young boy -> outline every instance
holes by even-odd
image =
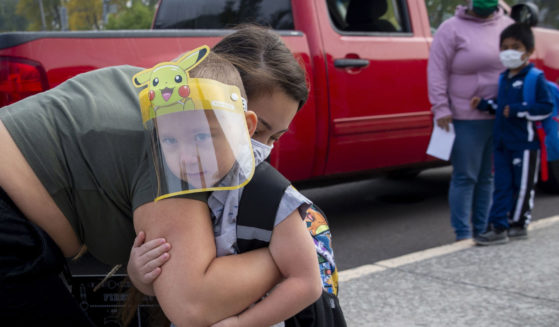
[[[171,85],[176,90],[187,87],[191,91],[183,91],[184,98],[172,103],[172,109],[167,110],[164,105],[174,96],[169,93],[164,101],[157,98],[159,90],[149,93],[149,99],[158,101],[159,107],[143,105],[146,126],[153,122],[154,157],[158,170],[159,194],[157,200],[198,191],[213,191],[207,200],[212,214],[218,256],[235,254],[233,246],[237,238],[235,221],[241,190],[251,176],[254,165],[248,134],[255,131],[256,117],[238,110],[242,85],[239,75],[237,86],[226,85],[214,80],[226,74],[223,65],[217,67],[215,58],[211,63],[202,63],[190,76],[182,76],[180,85]],[[321,292],[321,284],[313,242],[300,216],[311,202],[294,190],[286,193],[288,199],[287,208],[280,217],[276,217],[274,231],[270,243],[270,253],[285,279],[266,298],[237,316],[228,319],[228,323],[233,322],[243,326],[257,326],[274,324],[294,315],[316,300]],[[156,255],[164,261],[150,267],[158,272],[146,284],[143,270],[145,266],[141,261],[134,264],[141,235],[136,241],[129,265],[129,275],[136,286],[145,294],[153,294],[151,283],[161,270],[157,267],[169,257]],[[261,162],[268,156],[270,148],[252,141],[256,163]],[[143,245],[150,251],[169,250],[169,245],[157,246],[161,240],[157,239]],[[159,85],[165,81],[164,75],[150,78],[150,86]],[[153,72],[172,66],[174,62],[154,67]],[[171,84],[180,79],[170,74]],[[171,86],[165,85],[162,92],[170,92]],[[138,79],[144,85],[148,78]],[[183,104],[193,102],[187,109]],[[247,149],[249,153],[250,161],[247,161]],[[242,104],[246,111],[246,101]],[[179,60],[178,67],[184,61]],[[241,130],[247,136],[240,135]]]
[[[475,96],[471,101],[471,107],[496,114],[494,129],[494,158],[495,186],[487,231],[474,238],[476,245],[490,245],[506,243],[511,238],[527,238],[527,227],[530,222],[534,196],[534,187],[538,175],[540,144],[537,136],[535,123],[548,117],[552,111],[552,99],[542,75],[536,82],[535,104],[529,106],[523,97],[524,78],[533,65],[527,61],[534,50],[534,37],[529,25],[515,23],[506,28],[500,35],[500,59],[507,70],[502,73],[496,100],[485,100]]]

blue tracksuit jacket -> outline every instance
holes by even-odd
[[[526,149],[533,150],[539,149],[539,142],[536,131],[535,121],[543,120],[551,114],[553,109],[552,98],[542,75],[537,81],[536,88],[536,103],[529,107],[523,98],[523,92],[524,80],[528,71],[534,66],[531,63],[510,79],[508,75],[510,70],[504,71],[502,81],[499,85],[497,101],[497,107],[494,101],[482,101],[478,107],[481,110],[495,111],[496,117],[494,128],[494,141],[495,147],[499,148],[503,147],[510,150],[522,150]],[[510,108],[510,113],[508,118],[504,117],[503,110],[507,104]]]

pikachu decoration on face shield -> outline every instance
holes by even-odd
[[[162,62],[151,68],[134,75],[133,80],[135,87],[148,86],[140,94],[140,102],[142,114],[142,119],[144,123],[158,115],[184,110],[190,110],[194,109],[194,103],[190,97],[189,76],[187,72],[195,67],[209,55],[209,48],[205,45],[184,55],[175,62]]]

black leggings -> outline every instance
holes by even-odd
[[[95,326],[83,311],[59,276],[64,269],[65,259],[59,248],[45,232],[26,218],[0,187],[0,324],[6,326]]]

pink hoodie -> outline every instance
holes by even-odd
[[[455,119],[462,120],[489,119],[494,118],[490,114],[471,108],[469,103],[472,97],[477,96],[484,98],[491,98],[496,97],[498,88],[498,75],[506,69],[501,63],[499,57],[499,39],[501,31],[514,21],[500,10],[488,19],[477,18],[466,13],[467,6],[458,6],[453,17],[443,22],[436,32],[431,46],[428,67],[428,75],[429,97],[435,119],[450,115]]]

